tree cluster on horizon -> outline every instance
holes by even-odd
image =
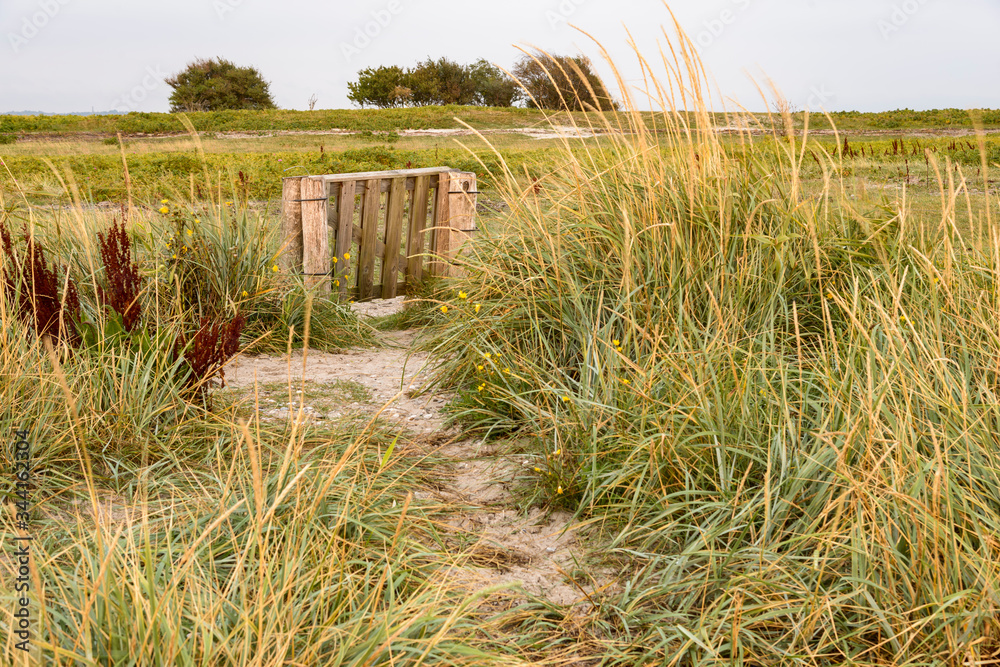
[[[396,65],[362,69],[357,80],[348,84],[348,99],[361,107],[391,108],[439,105],[469,105],[489,107],[511,107],[520,104],[533,108],[583,110],[590,109],[611,110],[619,108],[585,56],[563,56],[537,52],[523,55],[509,73],[483,59],[467,65],[442,57],[435,60],[430,57],[407,70]],[[270,85],[255,67],[242,67],[222,58],[194,60],[185,69],[165,80],[174,89],[170,97],[170,112],[277,109],[270,91]],[[315,97],[310,100],[310,109],[315,107]]]
[[[434,105],[470,105],[500,107],[511,107],[523,102],[526,106],[535,108],[584,110],[590,108],[605,110],[616,109],[617,105],[585,56],[560,56],[538,52],[522,56],[509,74],[482,58],[469,66],[442,57],[436,60],[430,58],[408,69],[393,65],[360,70],[357,80],[348,84],[350,100],[362,107],[392,108]]]

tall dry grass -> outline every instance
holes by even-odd
[[[510,171],[495,176],[510,207],[509,221],[467,249],[465,279],[457,283],[431,347],[441,356],[438,383],[461,389],[455,418],[492,433],[516,432],[534,440],[538,498],[576,511],[609,546],[601,552],[623,580],[600,597],[586,627],[602,664],[985,664],[999,653],[1000,493],[1000,331],[1000,231],[989,212],[963,237],[955,223],[956,210],[970,208],[974,184],[953,164],[936,165],[942,186],[938,224],[917,224],[902,197],[896,206],[866,210],[846,195],[839,155],[821,152],[823,179],[805,184],[800,176],[809,140],[792,134],[764,141],[748,133],[724,135],[714,128],[710,85],[689,39],[671,39],[661,64],[637,54],[646,76],[641,95],[618,77],[626,115],[588,114],[589,126],[611,135],[604,143],[565,146],[562,166],[535,184]],[[545,616],[519,615],[511,621],[525,633],[524,643],[567,640],[563,615],[548,609]],[[650,101],[662,111],[661,132],[652,135],[638,108]]]

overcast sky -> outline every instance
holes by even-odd
[[[425,58],[445,56],[466,63],[482,57],[509,68],[520,54],[516,46],[534,45],[556,53],[585,52],[607,73],[595,44],[571,26],[575,25],[599,39],[632,83],[639,84],[636,57],[627,43],[629,30],[648,59],[657,59],[664,25],[671,34],[669,11],[657,0],[505,0],[501,2],[425,0],[354,0],[347,2],[297,0],[0,0],[0,111],[39,110],[46,112],[108,110],[167,111],[170,89],[162,80],[197,57],[223,57],[242,65],[255,65],[264,75],[280,108],[304,109],[314,93],[320,108],[350,108],[346,85],[362,67],[385,65],[410,66]],[[769,78],[800,108],[871,111],[901,109],[1000,107],[1000,3],[996,0],[676,0],[669,5],[696,44],[721,93],[753,110],[765,107],[751,80]]]

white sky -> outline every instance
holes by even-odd
[[[347,2],[301,0],[0,0],[0,112],[26,110],[57,112],[121,109],[167,111],[170,88],[161,80],[197,57],[224,57],[242,65],[255,65],[272,84],[271,90],[280,108],[304,109],[311,94],[319,96],[318,108],[349,108],[346,85],[363,67],[395,64],[408,67],[429,56],[471,62],[482,57],[509,68],[519,55],[515,45],[536,45],[554,53],[586,52],[606,73],[594,44],[567,24],[572,22],[601,40],[628,77],[638,78],[635,56],[627,44],[626,25],[648,58],[657,58],[662,26],[670,26],[670,15],[658,0],[506,0],[502,2],[423,0],[354,0]],[[703,60],[723,94],[754,110],[764,106],[749,77],[770,77],[795,105],[814,109],[875,111],[901,108],[1000,107],[1000,38],[1000,3],[996,0],[676,0],[670,4],[685,30],[699,43]],[[375,36],[355,44],[359,29]]]

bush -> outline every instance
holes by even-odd
[[[522,100],[522,90],[518,83],[499,68],[483,59],[479,59],[470,69],[470,75],[474,82],[475,94],[475,103],[482,106],[495,107],[510,107]]]
[[[472,76],[469,68],[456,62],[443,57],[437,60],[428,59],[407,72],[407,80],[413,93],[413,103],[419,105],[470,105],[476,101],[476,81]]]
[[[13,144],[17,142],[17,136],[9,134],[0,134],[0,145],[8,145]]]
[[[477,105],[503,107],[510,107],[520,99],[520,88],[517,83],[498,68],[481,59],[469,67],[445,58],[434,60],[429,58],[413,68],[405,70],[397,66],[373,68],[368,68],[359,72],[357,81],[348,84],[349,92],[348,98],[362,107],[396,108],[406,106],[453,105],[462,106]]]
[[[349,91],[348,98],[363,108],[367,106],[382,108],[391,108],[405,106],[410,100],[412,93],[406,86],[407,80],[406,74],[402,68],[394,66],[384,67],[368,68],[359,72],[357,81],[348,84]]]
[[[199,59],[189,64],[186,69],[167,79],[166,83],[174,89],[170,98],[172,112],[210,111],[248,109],[274,109],[276,105],[271,96],[268,83],[255,67],[239,67],[230,61],[222,59]]]

